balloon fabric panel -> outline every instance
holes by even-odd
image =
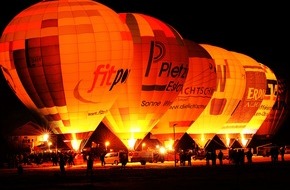
[[[185,45],[182,38],[175,30],[156,18],[147,15],[136,13],[120,13],[120,18],[126,22],[132,34],[134,45],[134,60],[131,69],[130,76],[126,82],[126,89],[122,89],[119,96],[106,116],[103,121],[107,127],[111,129],[125,144],[129,148],[128,140],[133,139],[143,139],[150,131],[167,109],[178,94],[186,78],[188,69],[188,59]]]
[[[151,131],[152,134],[156,137],[162,142],[166,141],[170,141],[175,133],[176,139],[184,134],[190,126],[199,116],[205,108],[210,100],[213,94],[216,89],[217,78],[216,74],[215,65],[213,60],[206,50],[196,43],[192,41],[184,39],[188,50],[189,62],[189,70],[184,86],[182,90],[166,112],[165,113]]]

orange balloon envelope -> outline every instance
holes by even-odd
[[[120,95],[106,116],[103,121],[108,128],[130,149],[137,145],[136,140],[141,140],[148,134],[175,99],[183,87],[188,71],[188,59],[187,50],[182,37],[176,30],[167,24],[153,17],[138,13],[119,13],[121,19],[126,22],[132,34],[134,46],[134,59],[129,77],[126,83],[126,89],[119,90]]]
[[[0,59],[4,66],[3,72],[18,97],[29,109],[37,109],[49,121],[51,129],[56,133],[65,135],[67,140],[77,140],[79,145],[81,140],[86,140],[96,128],[112,105],[128,76],[133,59],[133,43],[130,31],[125,23],[121,21],[118,14],[106,6],[91,0],[60,0],[58,1],[41,1],[24,10],[14,17],[5,29],[1,37],[0,54]]]
[[[175,100],[170,107],[161,118],[159,122],[154,127],[151,132],[155,137],[165,144],[164,140],[165,141],[172,142],[173,137],[174,135],[174,139],[180,139],[190,126],[199,116],[205,108],[210,100],[213,94],[216,89],[216,85],[217,79],[215,63],[207,51],[202,47],[198,44],[194,42],[189,40],[185,40],[188,49],[189,63],[189,70],[188,75],[183,88]]]

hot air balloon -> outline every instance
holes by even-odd
[[[172,148],[173,141],[181,138],[190,126],[195,121],[205,108],[210,100],[213,94],[216,89],[216,84],[217,80],[215,63],[207,51],[202,47],[198,44],[190,40],[185,40],[186,45],[188,49],[189,63],[189,70],[184,86],[182,90],[166,112],[160,119],[160,120],[154,127],[150,132],[168,148]]]
[[[218,133],[221,140],[229,147],[230,139],[239,139],[241,144],[245,145],[246,142],[243,135],[241,133],[243,129],[251,119],[258,109],[262,102],[266,89],[266,75],[263,68],[257,61],[250,57],[244,54],[235,52],[231,52],[240,62],[243,66],[245,70],[245,74],[246,82],[245,91],[242,98],[234,110],[229,119],[221,128]]]
[[[229,51],[223,48],[211,45],[205,44],[200,44],[210,55],[213,59],[215,63],[216,67],[217,77],[217,85],[216,90],[213,95],[210,101],[204,110],[193,124],[188,128],[187,132],[202,148],[206,144],[208,140],[212,139],[219,131],[222,127],[228,120],[236,107],[242,98],[244,93],[246,82],[245,71],[242,65],[236,57]]]
[[[96,128],[112,105],[128,76],[133,59],[133,43],[130,31],[125,23],[121,21],[118,14],[108,7],[97,2],[89,0],[60,0],[56,1],[42,1],[31,6],[16,15],[7,26],[2,34],[0,48],[0,61],[4,66],[3,71],[6,79],[21,101],[30,109],[37,109],[49,121],[51,130],[57,134],[63,134],[66,140],[70,142],[72,148],[78,149],[81,142],[85,142]]]
[[[172,103],[182,89],[188,72],[188,58],[186,46],[182,37],[173,27],[162,21],[151,16],[138,13],[119,13],[121,19],[126,22],[132,34],[134,46],[134,58],[129,77],[126,82],[126,88],[119,91],[119,96],[110,110],[103,120],[105,124],[114,134],[120,138],[129,150],[135,149],[145,136],[149,133]]]
[[[264,121],[272,109],[274,105],[277,98],[278,88],[278,82],[276,77],[273,71],[267,66],[261,63],[259,63],[264,70],[266,77],[267,82],[266,85],[266,90],[264,94],[259,95],[263,101],[254,115],[245,127],[242,132],[242,134],[249,136],[248,138],[248,142],[250,142],[251,138],[257,131],[261,126]]]
[[[272,139],[282,126],[282,125],[288,117],[290,112],[289,111],[290,92],[289,89],[287,81],[284,78],[277,76],[278,86],[277,98],[271,110],[264,121],[255,134],[255,136],[259,139],[267,139],[272,140]]]

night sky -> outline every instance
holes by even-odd
[[[285,78],[290,77],[286,68],[290,62],[287,58],[289,51],[288,45],[290,32],[288,27],[290,15],[289,7],[287,1],[271,1],[255,2],[246,0],[242,1],[209,1],[205,0],[201,1],[179,0],[178,1],[158,0],[100,0],[99,2],[109,7],[118,13],[123,12],[133,12],[146,14],[157,18],[174,27],[184,38],[189,39],[197,43],[208,44],[224,48],[231,51],[242,53],[251,57],[257,61],[266,65],[272,69],[274,73]],[[21,11],[40,0],[10,0],[0,7],[0,18],[1,22],[0,27],[1,33],[13,17]],[[1,113],[0,120],[5,117],[3,113],[5,109],[3,103],[4,102],[12,105],[13,109],[15,105],[20,109],[19,105],[16,100],[12,98],[14,103],[8,102],[12,100],[3,100],[3,98],[7,98],[7,94],[3,95],[3,86],[0,91],[1,105],[0,109]]]
[[[228,50],[245,54],[268,66],[279,75],[286,74],[285,70],[288,60],[286,57],[288,50],[287,45],[289,41],[289,27],[287,26],[289,22],[290,14],[286,1],[272,1],[260,3],[254,3],[248,0],[240,1],[210,1],[206,0],[200,1],[196,1],[180,0],[176,1],[154,0],[99,0],[99,2],[109,7],[118,13],[123,12],[134,12],[146,14],[157,18],[173,26],[183,37],[191,40],[197,43],[204,43],[224,48]],[[1,20],[0,29],[2,31],[12,18],[21,11],[40,0],[9,0],[6,6],[0,6],[0,16]]]
[[[221,47],[231,51],[243,53],[268,66],[276,72],[274,73],[285,74],[285,67],[289,61],[286,57],[288,49],[284,47],[289,41],[289,30],[286,26],[290,12],[285,4],[273,1],[261,4],[250,1],[209,1],[205,0],[196,2],[184,0],[175,1],[153,0],[118,0],[102,0],[101,2],[118,12],[137,12],[147,14],[157,18],[173,26],[183,37],[191,40],[197,43],[204,43]]]

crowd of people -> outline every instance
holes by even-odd
[[[54,166],[59,166],[61,175],[65,175],[65,169],[67,165],[69,167],[75,165],[75,158],[77,154],[72,151],[67,151],[65,152],[51,152],[41,153],[21,154],[17,154],[10,158],[8,166],[10,168],[17,168],[19,174],[23,173],[23,165],[29,165],[33,164],[40,165],[45,162],[50,163]],[[241,165],[246,164],[252,164],[253,151],[254,150],[250,148],[246,149],[240,148],[235,149],[221,150],[222,149],[214,150],[210,150],[204,151],[204,158],[200,156],[200,160],[205,159],[207,166],[211,165],[213,166],[217,165],[217,160],[219,165],[224,165],[224,160],[228,160],[229,164]],[[105,157],[106,151],[99,155],[95,155],[91,152],[82,155],[83,163],[86,162],[87,166],[87,175],[93,175],[94,162],[97,158],[100,162],[101,166],[105,166],[104,155]],[[179,152],[180,166],[192,166],[192,161],[197,154],[191,150],[183,151],[183,150]],[[271,162],[278,162],[280,154],[280,160],[284,162],[285,147],[283,146],[281,147],[272,147],[269,153],[271,158]],[[127,164],[122,164],[123,167]]]
[[[253,150],[252,148],[245,149],[243,148],[232,148],[230,149],[224,150],[220,149],[214,150],[210,150],[204,151],[203,156],[200,156],[197,158],[201,160],[204,159],[206,160],[206,165],[217,165],[217,160],[220,166],[224,164],[224,160],[228,160],[230,164],[241,165],[246,164],[244,163],[251,164],[252,164]],[[271,158],[271,162],[277,162],[278,160],[279,154],[281,158],[281,161],[285,161],[284,157],[285,151],[285,146],[281,146],[279,149],[279,147],[275,147],[271,148],[269,155]],[[181,166],[185,166],[187,161],[188,164],[186,165],[191,166],[191,161],[193,157],[198,157],[191,151],[180,151],[179,155],[180,159],[180,164]],[[224,153],[227,152],[226,154]]]

